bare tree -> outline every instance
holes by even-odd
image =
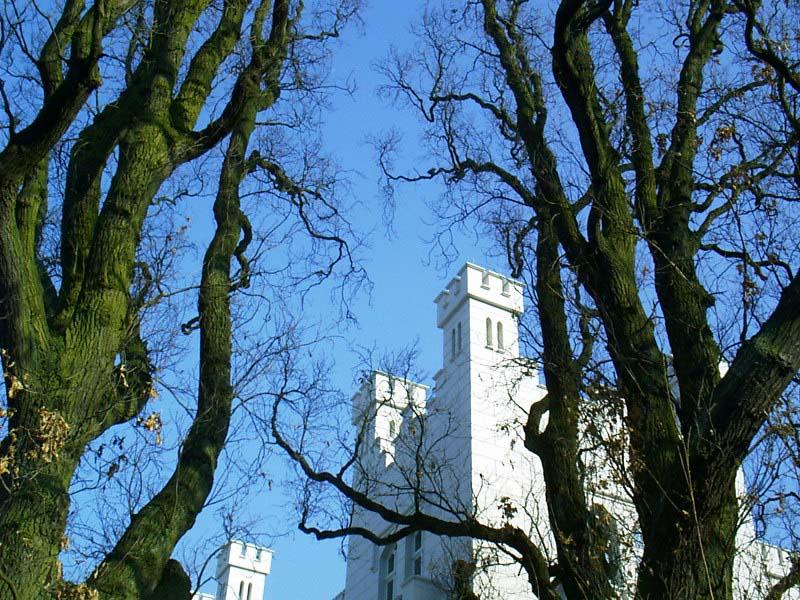
[[[300,233],[317,255],[282,273],[300,288],[318,284],[331,274],[357,271],[346,238],[348,226],[335,204],[336,175],[319,154],[305,149],[322,94],[327,58],[326,45],[358,11],[358,2],[239,1],[69,0],[63,3],[5,2],[0,19],[4,148],[0,155],[0,342],[5,380],[4,436],[0,449],[0,598],[189,598],[189,580],[180,564],[169,556],[209,500],[217,464],[228,436],[238,385],[291,347],[289,331],[271,330],[256,363],[235,370],[234,349],[253,351],[253,344],[234,341],[234,331],[246,329],[248,315],[237,300],[249,291],[253,299],[281,275],[280,260],[291,261],[291,240]],[[139,488],[106,541],[108,551],[94,557],[96,567],[84,583],[71,585],[62,576],[59,554],[65,547],[71,485],[111,478],[128,462],[142,459],[129,449],[112,453],[115,438],[127,445],[123,424],[146,432],[156,446],[163,431],[160,412],[146,408],[159,391],[177,391],[192,422],[177,444],[167,477]],[[204,247],[201,274],[181,279],[179,253],[186,228],[174,225],[168,208],[203,191],[182,181],[215,181],[212,236]],[[196,302],[195,314],[181,327],[186,335],[199,330],[198,379],[183,389],[156,371],[191,356],[189,347],[172,346],[181,311],[157,312],[183,294]],[[102,453],[113,454],[100,479],[77,469],[88,450]],[[267,269],[263,253],[275,253]]]
[[[332,486],[356,504],[398,527],[387,537],[346,525],[334,530],[305,525],[318,536],[356,534],[386,545],[418,529],[494,542],[514,553],[538,597],[555,598],[561,585],[568,598],[606,598],[616,596],[608,561],[609,532],[604,515],[593,508],[582,461],[582,416],[594,395],[607,398],[594,411],[624,415],[624,443],[619,478],[630,489],[643,544],[635,591],[640,598],[731,598],[740,506],[735,481],[766,427],[788,403],[796,415],[796,388],[784,393],[800,366],[800,286],[796,238],[798,187],[797,3],[699,1],[645,7],[629,0],[565,0],[541,6],[521,0],[479,0],[430,7],[418,28],[420,46],[406,56],[395,51],[385,66],[386,93],[422,115],[431,161],[413,173],[399,174],[392,169],[392,157],[403,147],[399,136],[391,133],[380,146],[380,158],[389,190],[401,183],[441,179],[448,189],[438,208],[443,230],[463,224],[497,236],[515,277],[527,276],[534,302],[532,329],[547,389],[545,399],[529,405],[524,444],[541,461],[556,557],[519,527],[490,527],[472,516],[441,518],[430,511],[390,507],[348,479],[348,468],[322,472],[285,439],[279,441],[312,480]],[[772,591],[781,594],[795,582],[794,568]]]

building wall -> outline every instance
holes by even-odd
[[[467,263],[436,298],[437,326],[442,332],[442,368],[434,377],[434,390],[378,371],[367,378],[354,397],[353,421],[364,437],[355,483],[372,497],[400,510],[411,511],[415,489],[423,511],[447,519],[474,514],[483,522],[500,527],[506,523],[525,529],[547,554],[556,555],[548,520],[541,466],[537,458],[524,448],[523,426],[531,405],[546,394],[530,361],[520,360],[517,320],[523,309],[523,284]],[[357,536],[349,538],[345,591],[336,600],[444,600],[452,583],[451,567],[459,561],[475,561],[478,566],[472,587],[482,600],[533,600],[526,574],[493,546],[467,539],[448,539],[425,533],[418,552],[413,538],[401,539],[393,548],[379,547]],[[600,452],[586,458],[593,487],[590,503],[600,505],[612,515],[612,525],[625,543],[620,544],[620,577],[618,583],[622,598],[631,597],[641,547],[637,544],[636,511],[625,489],[615,482],[612,461]],[[763,597],[764,587],[788,569],[787,553],[754,541],[746,519],[738,540],[742,551],[737,558],[736,583],[740,598]],[[352,523],[383,535],[395,530],[395,526],[356,506]],[[616,422],[593,424],[589,413],[584,418],[584,427],[591,425],[606,439],[622,434],[622,413]],[[408,559],[417,550],[421,566]],[[424,498],[435,498],[439,506],[426,503]],[[502,345],[499,338],[498,323],[502,324]],[[546,426],[546,413],[540,426]]]
[[[273,551],[262,547],[237,541],[231,541],[220,550],[217,559],[216,577],[218,584],[216,600],[263,600],[264,596],[267,576],[271,570]]]

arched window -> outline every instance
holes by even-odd
[[[240,584],[239,589],[238,600],[244,600],[244,581],[241,581]]]
[[[405,578],[422,575],[423,543],[423,533],[419,531],[405,538]]]
[[[396,557],[396,545],[393,544],[386,547],[381,555],[380,568],[380,583],[379,587],[380,593],[380,600],[393,600],[394,596],[396,575],[395,577]]]
[[[462,324],[460,321],[457,326],[457,352],[460,353],[462,349]]]
[[[492,339],[493,334],[492,327],[492,323],[491,319],[487,317],[486,320],[486,346],[491,348],[493,344]]]
[[[502,322],[497,321],[497,350],[503,350],[504,348],[503,330],[503,326]]]
[[[624,584],[624,574],[620,544],[619,528],[617,519],[606,512],[601,517],[604,524],[605,533],[608,544],[605,556],[607,564],[610,568],[611,579],[615,585],[620,585]]]
[[[420,576],[422,572],[422,539],[423,533],[419,531],[414,534],[413,573],[416,576]]]
[[[247,592],[247,600],[252,600],[252,583],[248,583]]]

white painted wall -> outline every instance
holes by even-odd
[[[442,330],[442,369],[436,373],[434,389],[378,372],[369,375],[353,398],[353,422],[364,434],[355,484],[390,506],[410,511],[414,489],[423,490],[422,510],[452,520],[463,514],[478,514],[481,520],[497,526],[507,522],[527,530],[546,553],[555,554],[548,522],[541,465],[536,457],[524,448],[522,428],[531,404],[546,394],[530,364],[520,364],[517,320],[523,309],[523,285],[467,262],[436,299],[438,327]],[[387,598],[381,558],[387,550],[357,536],[349,539],[345,590],[335,600],[445,600],[444,586],[453,560],[475,558],[481,567],[472,584],[481,599],[533,600],[525,573],[502,556],[498,557],[494,548],[472,540],[444,539],[427,533],[423,536],[421,573],[417,576],[406,557],[410,537],[396,543],[392,598]],[[741,555],[737,559],[737,588],[740,598],[762,597],[764,586],[789,568],[784,551],[753,541],[752,529],[745,526],[740,534]],[[600,504],[615,516],[620,534],[630,541],[621,550],[626,581],[620,585],[632,589],[640,550],[635,543],[636,511],[621,485],[600,486],[590,502]],[[356,507],[352,523],[384,535],[395,527],[369,512]],[[596,480],[614,479],[606,457],[598,455],[590,459]],[[623,423],[603,425],[603,435],[613,435]],[[497,323],[502,323],[503,348],[498,345]],[[437,498],[443,506],[426,505],[424,498]],[[487,319],[491,320],[491,340],[487,340]]]
[[[263,600],[265,591],[266,579],[271,570],[273,552],[266,548],[237,541],[231,541],[220,549],[217,559],[216,577],[218,584],[216,600]]]

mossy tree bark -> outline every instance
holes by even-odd
[[[800,189],[797,147],[800,125],[795,105],[800,88],[794,49],[781,44],[789,30],[770,31],[781,19],[759,20],[760,1],[688,1],[662,22],[675,28],[675,81],[654,69],[642,76],[661,46],[645,47],[632,31],[647,34],[647,8],[629,0],[560,0],[552,13],[520,0],[485,0],[426,14],[423,41],[430,54],[386,63],[390,88],[422,114],[435,155],[432,168],[401,175],[390,170],[394,139],[380,148],[388,184],[441,178],[449,191],[441,214],[452,216],[442,230],[476,220],[499,233],[515,276],[530,269],[547,397],[530,408],[525,445],[541,459],[557,558],[547,571],[571,598],[609,598],[617,595],[604,553],[610,541],[588,503],[595,493],[581,477],[580,412],[588,394],[587,355],[594,354],[588,329],[568,327],[579,310],[568,306],[563,276],[570,273],[587,296],[606,347],[597,351],[613,370],[613,390],[624,402],[627,470],[623,478],[638,515],[643,544],[635,593],[642,598],[732,598],[736,534],[741,521],[735,480],[751,445],[800,367],[798,280],[795,250],[773,245],[763,260],[754,259],[747,239],[785,206],[789,220]],[[734,262],[743,275],[742,330],[731,365],[723,375],[720,331],[737,319],[736,307],[725,317],[710,312],[720,294],[703,271],[709,253]],[[741,135],[734,126],[751,118],[738,102],[750,94],[771,106],[770,141],[758,137],[759,124]],[[706,82],[709,71],[719,76],[728,44],[739,61],[748,51],[754,63],[735,80]],[[773,283],[775,294],[759,320],[748,320],[754,304],[748,272]],[[706,238],[727,214],[740,226],[731,251]],[[334,485],[359,504],[400,525],[424,525],[395,514],[386,516],[328,474]],[[566,110],[559,125],[547,129],[548,109],[562,102]],[[733,140],[733,158],[723,158],[716,141]],[[532,565],[528,572],[535,592],[544,584]],[[765,217],[742,226],[744,212]],[[641,289],[644,272],[652,272],[652,287]],[[789,22],[794,8],[778,13]],[[716,133],[708,124],[719,117]],[[549,423],[539,430],[545,412]]]
[[[12,129],[0,159],[0,332],[8,405],[8,430],[0,455],[0,598],[19,600],[55,596],[64,590],[58,557],[65,534],[70,482],[87,444],[111,427],[137,416],[152,393],[153,383],[146,341],[140,337],[138,306],[132,285],[144,219],[159,187],[178,166],[197,158],[229,136],[214,209],[217,229],[204,257],[198,305],[200,332],[200,375],[196,416],[184,442],[172,478],[132,519],[116,546],[86,584],[103,598],[147,598],[189,592],[179,564],[169,558],[176,544],[192,526],[211,489],[218,457],[226,440],[232,405],[230,293],[247,281],[231,281],[231,260],[246,264],[245,251],[252,232],[239,206],[239,187],[247,171],[246,152],[257,114],[271,107],[280,95],[280,77],[300,13],[292,14],[288,0],[226,0],[211,32],[192,57],[186,57],[187,40],[212,4],[205,0],[180,1],[157,0],[153,5],[148,38],[122,92],[90,121],[72,145],[62,203],[60,277],[57,289],[40,260],[41,231],[47,207],[49,155],[75,121],[90,93],[100,85],[98,62],[106,36],[117,27],[119,18],[137,3],[132,0],[97,0],[92,6],[69,0],[37,60],[45,96],[38,114],[19,132]],[[200,131],[194,130],[220,69],[245,33],[250,48],[221,114]],[[113,153],[117,164],[107,187],[100,184]],[[64,44],[72,45],[65,59]]]
[[[713,301],[694,271],[700,236],[689,228],[691,212],[695,209],[693,164],[697,146],[697,101],[703,85],[703,71],[718,43],[718,29],[727,9],[723,1],[693,4],[687,34],[689,45],[677,85],[677,119],[670,136],[671,144],[658,168],[653,163],[652,135],[644,107],[645,97],[638,76],[637,57],[626,28],[633,6],[628,3],[565,1],[561,2],[554,20],[553,73],[573,119],[591,179],[587,239],[580,237],[574,211],[561,192],[552,201],[533,206],[537,217],[558,222],[559,241],[587,291],[591,294],[609,339],[609,351],[625,398],[633,459],[641,465],[631,473],[644,544],[637,594],[643,598],[731,598],[738,506],[734,482],[737,471],[769,405],[775,402],[800,364],[800,347],[786,338],[776,341],[775,334],[793,336],[797,322],[796,277],[790,282],[771,317],[756,336],[742,347],[727,376],[720,383],[720,353],[705,314]],[[623,182],[621,158],[613,144],[598,94],[587,31],[597,19],[603,22],[617,52],[626,105],[626,123],[632,139],[632,166],[636,174],[633,211]],[[516,98],[519,133],[526,146],[539,190],[561,189],[552,165],[537,166],[546,146],[541,130],[527,124],[541,107],[524,108],[536,95],[527,78],[520,76],[521,61],[506,57],[522,49],[503,38],[492,0],[483,1],[487,32],[497,44],[509,87]],[[634,253],[636,238],[635,218],[645,233],[655,266],[655,284],[673,356],[680,400],[677,419],[672,415],[676,401],[667,385],[666,360],[655,341],[654,328],[637,292]],[[762,418],[753,420],[750,408],[737,413],[729,410],[715,427],[706,417],[720,413],[729,379],[757,378],[744,401],[739,386],[737,401],[762,407]],[[547,497],[551,512],[582,492],[563,490]],[[554,314],[564,315],[563,307],[542,306],[542,288],[538,287],[543,332]],[[759,358],[743,358],[763,338],[769,339]],[[564,344],[544,339],[545,357]],[[573,425],[556,427],[567,436],[575,436]],[[756,360],[762,360],[769,375],[759,373]],[[542,270],[541,259],[556,260],[537,253],[537,269]],[[736,429],[723,443],[722,430]],[[539,248],[548,239],[539,231]],[[569,597],[594,597],[573,591]],[[560,389],[548,380],[548,391]]]

